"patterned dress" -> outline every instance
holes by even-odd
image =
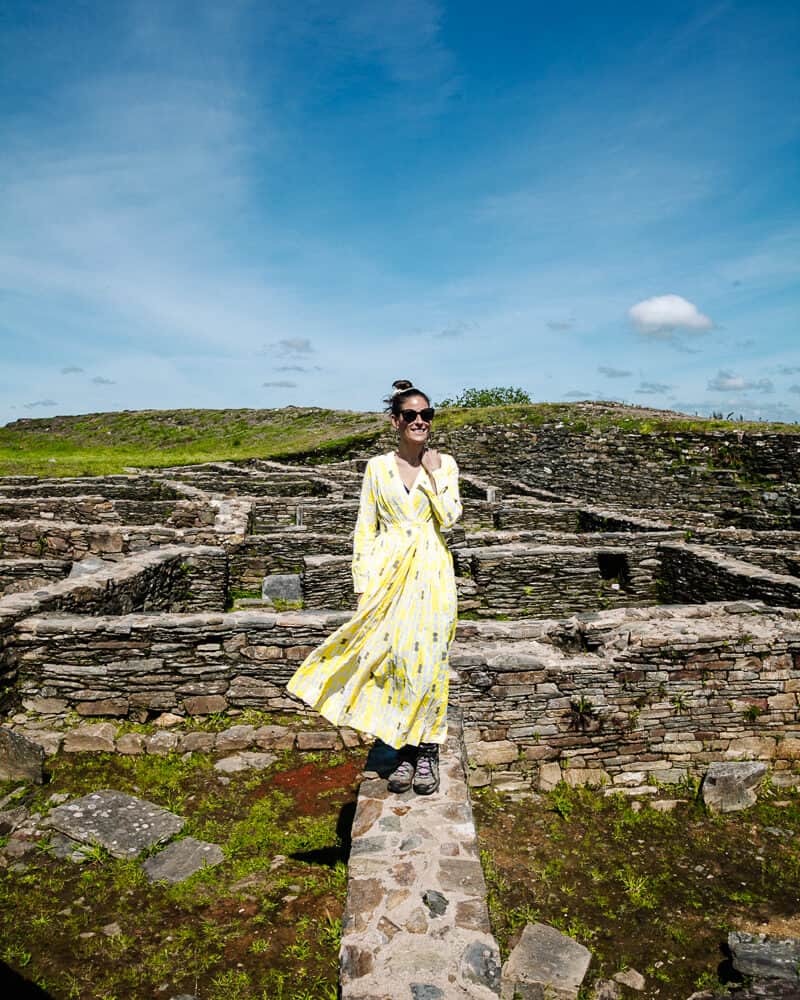
[[[365,470],[354,540],[353,579],[355,591],[362,594],[354,617],[339,628],[307,657],[288,684],[288,689],[337,726],[348,726],[375,736],[394,748],[426,742],[443,743],[447,736],[448,655],[457,620],[457,599],[452,558],[440,532],[451,527],[462,514],[456,461],[449,455],[441,455],[441,467],[433,473],[438,491],[434,493],[425,469],[420,468],[413,487],[405,488],[393,452],[370,459]]]

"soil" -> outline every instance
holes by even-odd
[[[800,937],[800,794],[767,791],[754,808],[722,816],[709,815],[701,802],[691,796],[670,812],[658,812],[645,803],[636,811],[629,798],[586,789],[571,790],[561,786],[539,800],[512,802],[489,791],[474,792],[476,821],[489,892],[490,915],[504,958],[517,941],[527,921],[554,925],[589,948],[594,956],[585,980],[585,996],[596,978],[607,979],[628,966],[645,975],[645,991],[627,994],[647,1000],[686,1000],[695,990],[724,987],[741,979],[731,966],[726,944],[729,929]]]
[[[96,850],[83,865],[55,858],[48,849],[48,837],[13,870],[0,871],[0,992],[5,996],[48,996],[56,1000],[141,1000],[187,994],[208,1000],[336,1000],[340,922],[344,904],[349,832],[365,750],[335,753],[286,753],[269,770],[234,774],[225,785],[213,769],[214,756],[194,753],[190,762],[179,758],[127,758],[117,755],[62,755],[50,761],[51,779],[44,788],[26,792],[26,805],[46,812],[49,795],[64,791],[76,796],[101,788],[116,788],[157,802],[188,818],[183,833],[221,844],[226,860],[177,886],[148,883],[136,863],[117,861]],[[123,933],[109,937],[102,929],[116,921]]]

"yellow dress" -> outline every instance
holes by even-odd
[[[449,455],[441,455],[441,467],[434,472],[436,494],[422,467],[412,488],[406,491],[393,452],[371,458],[365,471],[354,538],[353,577],[355,591],[362,593],[355,616],[339,628],[306,658],[288,684],[288,689],[337,726],[348,726],[375,736],[394,748],[426,742],[443,743],[447,736],[448,656],[457,618],[457,599],[452,557],[440,533],[454,524],[462,514],[456,461]]]

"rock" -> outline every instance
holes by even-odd
[[[444,895],[435,890],[427,890],[422,896],[423,902],[430,912],[432,916],[441,916],[446,912],[449,901]]]
[[[217,761],[213,766],[216,771],[226,774],[235,773],[252,769],[264,769],[270,766],[277,759],[275,755],[267,753],[248,751],[244,751]]]
[[[180,734],[174,732],[162,731],[144,737],[144,747],[147,754],[163,756],[177,750],[181,739]]]
[[[106,925],[101,928],[103,934],[109,937],[115,937],[121,935],[123,932],[119,923],[115,921]]]
[[[464,951],[460,960],[459,971],[462,978],[468,982],[485,987],[496,994],[501,981],[500,953],[494,941],[484,940],[476,940],[468,945]]]
[[[193,752],[197,751],[206,752],[212,750],[215,745],[216,737],[214,733],[200,732],[190,732],[183,735],[181,746],[182,750],[188,752]]]
[[[63,746],[63,750],[68,753],[81,752],[113,752],[115,748],[114,743],[116,728],[112,723],[100,723],[88,724],[80,725],[65,735]]]
[[[42,747],[22,736],[5,727],[0,727],[0,781],[10,781],[23,780],[41,784],[43,780],[43,773],[44,751]]]
[[[512,951],[502,970],[502,997],[506,1000],[513,998],[515,989],[529,985],[538,985],[544,993],[560,1000],[575,1000],[591,961],[591,954],[588,949],[556,929],[547,925],[537,923],[526,925],[519,942]]]
[[[728,945],[732,954],[734,968],[744,975],[762,978],[772,978],[785,980],[795,983],[800,982],[798,971],[800,964],[800,940],[788,938],[782,939],[762,934],[752,934],[734,931],[728,934]]]
[[[7,835],[11,833],[15,830],[27,819],[29,814],[28,809],[22,806],[6,810],[0,811],[0,836]]]
[[[228,706],[227,700],[221,695],[204,695],[185,698],[183,704],[185,711],[192,716],[203,716],[223,712],[227,710]]]
[[[8,859],[17,859],[22,858],[32,853],[37,850],[37,842],[21,836],[12,836],[2,850],[2,852]]]
[[[255,727],[251,725],[243,725],[235,725],[219,733],[216,738],[215,746],[216,750],[223,752],[235,750],[246,749],[251,746],[254,740]]]
[[[492,765],[515,762],[518,758],[519,754],[516,744],[507,740],[497,740],[499,741],[485,742],[479,741],[470,748],[470,761],[479,766],[484,765]]]
[[[22,700],[23,707],[28,711],[45,715],[61,715],[67,711],[68,705],[67,700],[56,698],[50,698],[38,696]]]
[[[627,987],[636,991],[640,991],[644,990],[646,982],[645,977],[636,970],[632,968],[628,968],[615,974],[612,978],[615,982]]]
[[[678,800],[665,799],[651,801],[649,804],[652,809],[659,812],[672,812],[679,804],[684,804],[688,801],[680,799]]]
[[[298,750],[337,750],[342,748],[342,744],[337,731],[312,731],[308,732],[301,732],[297,734],[296,743]]]
[[[183,881],[203,868],[217,865],[225,859],[220,845],[204,842],[188,836],[172,844],[159,853],[145,860],[141,866],[150,881],[166,881],[173,884]]]
[[[90,557],[73,563],[67,579],[74,579],[91,575],[102,569],[108,570],[112,568],[110,564],[97,557]]]
[[[752,761],[718,762],[710,764],[702,785],[702,796],[709,809],[716,812],[730,812],[747,808],[756,803],[756,791],[767,771],[766,763]]]
[[[171,712],[164,712],[153,720],[153,725],[161,729],[170,728],[182,724],[185,720],[183,717]]]
[[[428,921],[425,913],[421,907],[416,907],[411,913],[406,921],[405,928],[410,934],[426,934],[428,927]]]
[[[130,706],[127,698],[109,698],[90,701],[83,701],[77,704],[76,709],[77,713],[82,716],[127,716]]]
[[[43,749],[45,756],[54,756],[60,749],[64,738],[64,734],[56,730],[40,729],[25,729],[17,734],[22,736]]]
[[[562,773],[560,765],[557,763],[551,762],[542,764],[539,769],[539,777],[538,786],[541,791],[550,791],[554,789],[562,779]]]
[[[610,783],[610,777],[607,772],[601,769],[589,768],[568,768],[563,774],[564,781],[571,787],[580,787],[584,786],[593,787],[599,787]]]
[[[299,574],[272,574],[264,577],[262,584],[262,600],[275,600],[297,602],[302,601],[303,595],[302,591],[301,578]]]
[[[144,737],[138,733],[125,733],[116,742],[117,753],[129,755],[135,755],[144,752]]]
[[[291,749],[294,745],[295,737],[293,732],[287,726],[273,725],[265,725],[255,730],[254,737],[255,744],[264,749]]]
[[[468,783],[471,788],[479,788],[488,786],[491,782],[491,772],[485,768],[479,767],[474,767],[469,770],[468,777]]]
[[[125,859],[136,857],[145,849],[168,839],[178,833],[184,825],[184,819],[150,802],[113,790],[100,790],[52,809],[43,824],[85,844],[96,844],[106,849],[113,857]]]

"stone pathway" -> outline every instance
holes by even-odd
[[[490,930],[484,882],[465,773],[465,761],[459,719],[453,714],[449,720],[450,738],[441,751],[441,788],[431,797],[388,793],[385,777],[394,765],[394,752],[379,743],[370,754],[353,824],[341,954],[341,1000],[496,1000],[500,987],[500,952]]]

